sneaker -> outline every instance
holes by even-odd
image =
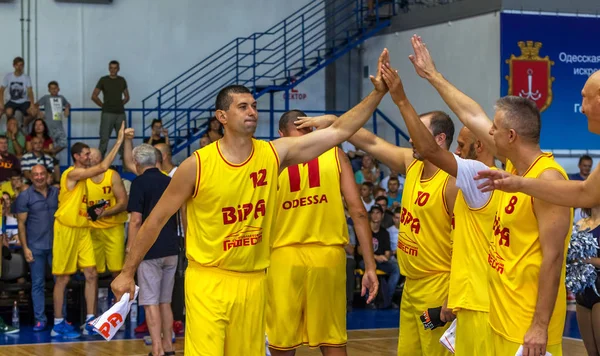
[[[94,331],[94,327],[92,325],[88,324],[96,318],[94,317],[90,317],[90,318],[86,320],[84,324],[81,326],[82,332],[85,335],[91,335],[89,336],[97,335],[97,333],[98,332]]]
[[[137,326],[134,330],[135,333],[147,333],[148,331],[148,327],[146,321],[143,322],[143,323]]]
[[[18,333],[19,331],[19,329],[5,324],[4,320],[1,317],[0,320],[0,334],[9,334]]]
[[[35,332],[43,331],[46,327],[46,322],[38,321],[34,324],[33,330]]]
[[[74,330],[72,326],[64,321],[59,324],[53,326],[51,333],[51,337],[61,337],[66,339],[70,339],[79,338],[80,334]]]

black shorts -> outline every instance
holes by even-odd
[[[588,287],[583,292],[576,294],[576,303],[579,305],[588,309],[592,309],[595,304],[600,302],[600,296],[596,294],[593,288]],[[598,278],[595,283],[596,283],[596,288],[600,294],[600,282]]]
[[[5,105],[5,108],[12,108],[16,113],[16,111],[20,111],[23,115],[27,116],[28,114],[27,110],[29,109],[31,104],[29,101],[20,104],[12,101],[8,101]]]

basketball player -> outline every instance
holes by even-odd
[[[514,355],[522,344],[524,355],[543,355],[548,352],[555,356],[562,355],[562,337],[566,314],[566,293],[564,280],[566,267],[565,255],[572,230],[572,209],[557,206],[521,193],[512,194],[501,193],[493,228],[493,244],[490,249],[488,260],[491,269],[489,274],[490,312],[489,317],[492,333],[494,355]],[[448,82],[436,69],[427,49],[419,37],[413,36],[412,41],[415,55],[410,57],[418,74],[429,81],[466,126],[500,157],[506,157],[506,171],[538,180],[569,180],[563,169],[550,154],[544,153],[539,148],[540,126],[540,113],[535,103],[525,98],[509,96],[498,99],[493,123],[479,105]]]
[[[478,170],[494,167],[494,156],[480,140],[466,127],[462,128],[457,139],[458,145],[455,155],[443,149],[436,143],[427,127],[423,124],[406,96],[398,73],[385,64],[382,73],[394,102],[398,105],[416,149],[423,157],[455,178],[459,190],[454,209],[454,220],[452,234],[452,260],[448,301],[448,308],[452,309],[457,319],[454,355],[492,355],[491,335],[488,320],[489,305],[487,273],[489,268],[487,262],[493,224],[500,194],[480,193],[473,178]]]
[[[277,207],[277,182],[279,172],[287,167],[309,161],[346,140],[367,121],[387,91],[378,70],[377,77],[370,76],[376,89],[329,128],[298,137],[285,137],[269,142],[252,139],[258,123],[257,102],[247,88],[238,85],[228,86],[218,93],[216,103],[216,117],[224,127],[225,133],[223,138],[197,151],[180,165],[169,186],[147,220],[143,224],[127,256],[122,273],[113,281],[112,287],[118,299],[127,291],[133,297],[135,286],[133,278],[137,267],[168,219],[186,202],[188,218],[187,255],[189,263],[185,274],[186,312],[186,329],[185,350],[191,355],[265,355],[265,326],[266,270],[269,266],[271,237]],[[378,67],[389,56],[385,49],[380,56]],[[368,286],[371,292],[375,281],[371,281]]]
[[[121,270],[124,262],[125,240],[125,223],[128,217],[126,211],[128,199],[122,179],[116,170],[110,169],[86,180],[88,206],[92,206],[103,200],[109,202],[95,221],[90,221],[90,231],[95,253],[96,268],[99,273],[104,273],[107,266],[114,278]],[[102,160],[102,153],[97,148],[90,148],[90,166],[99,165]]]
[[[118,134],[117,142],[105,159],[98,165],[89,167],[90,155],[90,150],[87,145],[79,142],[74,144],[71,149],[74,165],[63,172],[60,183],[59,204],[55,217],[53,251],[52,272],[56,277],[53,296],[54,300],[55,321],[51,336],[61,336],[65,338],[76,338],[80,335],[73,330],[72,326],[65,321],[62,309],[65,288],[69,281],[71,275],[82,268],[86,279],[85,294],[87,314],[85,327],[89,333],[94,331],[87,323],[93,319],[97,293],[97,275],[95,258],[87,216],[87,197],[86,180],[107,171],[112,163],[123,141],[124,127],[124,122]]]
[[[268,301],[266,314],[267,320],[267,332],[272,356],[294,355],[296,348],[303,344],[321,348],[323,355],[346,355],[346,255],[344,247],[348,242],[348,231],[342,198],[342,194],[345,200],[363,251],[367,278],[363,278],[362,294],[366,291],[369,281],[377,281],[368,216],[359,194],[353,171],[348,158],[340,148],[334,147],[307,163],[286,167],[279,176],[278,201],[278,213],[272,246],[271,263],[267,276]],[[298,137],[310,133],[309,129],[297,130],[294,121],[307,115],[297,109],[283,114],[279,122],[279,134],[283,137]],[[377,284],[373,284],[374,293],[369,295],[368,304],[376,297]]]
[[[572,207],[578,207],[593,208],[600,204],[600,168],[596,168],[585,181],[574,181],[548,180],[540,181],[513,175],[506,172],[480,172],[479,178],[493,178],[483,182],[482,187],[486,191],[492,189],[498,189],[508,192],[521,192],[557,205]],[[582,111],[588,119],[588,130],[600,135],[600,72],[596,71],[587,81],[582,91]]]
[[[397,254],[400,271],[406,278],[401,303],[398,355],[449,355],[449,351],[438,341],[455,316],[446,306],[449,284],[451,260],[451,214],[457,194],[456,179],[424,159],[417,150],[399,147],[393,145],[362,128],[349,140],[353,145],[373,156],[392,170],[406,175],[402,199],[402,212],[399,230]],[[449,150],[454,134],[454,125],[449,116],[442,112],[437,111],[420,115],[421,120],[442,150]],[[425,310],[441,307],[441,321],[447,323],[443,326],[430,330],[425,330],[420,318]],[[337,121],[332,115],[318,118],[302,119],[296,122],[300,128],[314,126],[321,128]]]

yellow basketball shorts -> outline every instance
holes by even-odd
[[[270,347],[277,350],[292,350],[304,344],[314,348],[323,346],[344,347],[347,341],[346,324],[346,253],[342,246],[297,245],[277,248],[272,251],[270,267],[267,274],[267,334]]]
[[[53,257],[52,262],[52,271],[53,275],[72,275],[79,269],[97,266],[96,265],[94,253],[90,232],[90,228],[86,227],[70,227],[63,225],[56,219],[54,225]]]
[[[492,348],[492,332],[489,323],[489,312],[474,311],[465,309],[460,309],[456,312],[457,324],[456,322],[455,356],[486,355],[493,355]]]
[[[521,344],[510,341],[506,339],[502,336],[491,330],[492,336],[494,352],[493,354],[496,356],[514,356],[518,350]],[[563,356],[562,347],[562,342],[561,344],[551,345],[547,345],[546,350],[548,352],[554,356]]]
[[[438,356],[442,356],[452,355],[439,341],[442,336],[451,323],[446,323],[445,327],[439,327],[433,330],[425,329],[420,319],[423,312],[429,308],[434,308],[442,306],[448,295],[449,285],[449,273],[440,273],[420,279],[406,279],[401,302],[398,351],[398,356],[412,356],[417,355]]]
[[[107,265],[110,272],[117,272],[121,271],[124,263],[125,245],[125,234],[124,225],[120,224],[109,228],[92,228],[90,232],[94,249],[97,271],[100,273],[105,273]]]
[[[265,355],[265,312],[266,290],[266,275],[265,271],[242,273],[224,270],[214,267],[203,267],[190,259],[185,275],[186,320],[185,341],[185,355],[216,356]]]

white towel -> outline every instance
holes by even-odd
[[[455,352],[455,334],[457,319],[455,319],[450,326],[445,332],[440,339],[440,343],[448,349],[453,355]]]
[[[523,346],[521,345],[517,351],[515,355],[516,356],[522,356],[523,354]],[[552,354],[548,352],[547,353],[546,351],[545,356],[552,356]]]
[[[133,303],[133,300],[130,300],[130,293],[126,293],[121,297],[120,301],[115,304],[107,311],[99,317],[88,323],[93,326],[95,331],[108,341],[112,339],[118,331],[121,326],[123,325]],[[137,299],[139,288],[137,285],[135,288],[135,295],[134,300]]]

